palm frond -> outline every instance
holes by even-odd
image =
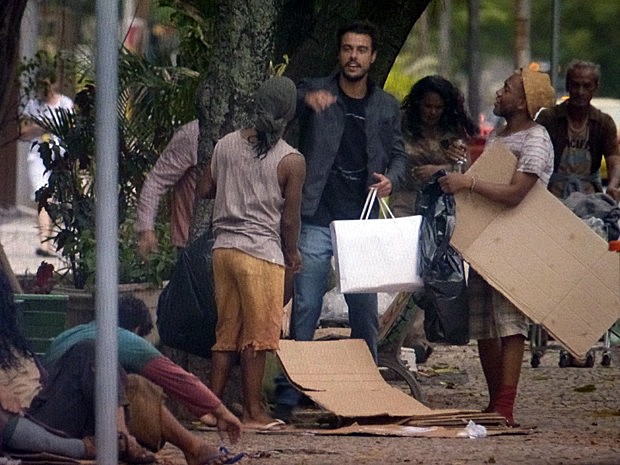
[[[56,135],[61,139],[65,139],[75,127],[75,113],[71,110],[64,108],[57,108],[59,109],[54,109],[48,114],[33,115],[30,118],[33,122],[42,128],[45,132]]]

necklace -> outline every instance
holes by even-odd
[[[582,121],[576,122],[572,119],[569,117],[567,118],[568,126],[569,130],[573,133],[581,133],[585,128],[588,122],[588,115],[586,115],[584,119]]]

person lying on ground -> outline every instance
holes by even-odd
[[[10,284],[4,273],[0,272],[0,451],[47,452],[82,459],[96,458],[94,397],[95,393],[95,342],[92,338],[74,344],[46,371],[30,348],[17,323],[17,313]],[[150,463],[155,461],[155,456],[140,444],[155,452],[168,442],[180,448],[189,465],[218,465],[239,460],[244,454],[232,455],[208,444],[182,426],[164,405],[165,396],[160,388],[139,375],[129,375],[119,366],[119,401],[116,413],[119,436],[119,458],[128,463]],[[228,431],[231,442],[237,442],[240,430],[232,428]]]

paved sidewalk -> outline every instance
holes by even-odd
[[[4,210],[0,209],[0,243],[3,247],[6,255],[13,270],[16,275],[23,275],[27,274],[34,275],[42,261],[50,263],[58,270],[66,266],[60,257],[43,257],[35,255],[35,250],[39,246],[37,226],[36,210],[25,207],[18,207],[8,210]]]

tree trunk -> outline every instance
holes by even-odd
[[[443,0],[443,7],[440,12],[439,29],[439,73],[448,79],[452,79],[452,34],[453,13],[452,0]]]
[[[253,112],[252,103],[253,93],[268,75],[268,65],[273,56],[276,22],[280,1],[248,0],[223,0],[218,3],[214,24],[216,28],[214,35],[216,41],[213,45],[212,59],[208,72],[198,90],[198,114],[200,126],[200,135],[198,153],[198,163],[202,166],[210,160],[214,146],[217,140],[227,133],[250,124]],[[212,201],[197,201],[190,234],[193,239],[210,228]]]
[[[468,0],[469,19],[468,30],[468,41],[467,45],[468,49],[467,72],[468,78],[468,95],[469,109],[470,113],[476,122],[480,112],[480,73],[481,67],[480,44],[480,0]]]
[[[530,10],[531,12],[530,0],[515,0],[516,33],[515,34],[515,55],[514,62],[515,68],[527,67],[531,60],[530,37]]]
[[[13,112],[17,112],[14,104],[9,101],[13,94],[12,90],[15,85],[16,81],[15,69],[18,62],[19,31],[27,0],[0,1],[0,62],[2,65],[0,68],[0,132],[4,132],[8,123],[16,124]]]

